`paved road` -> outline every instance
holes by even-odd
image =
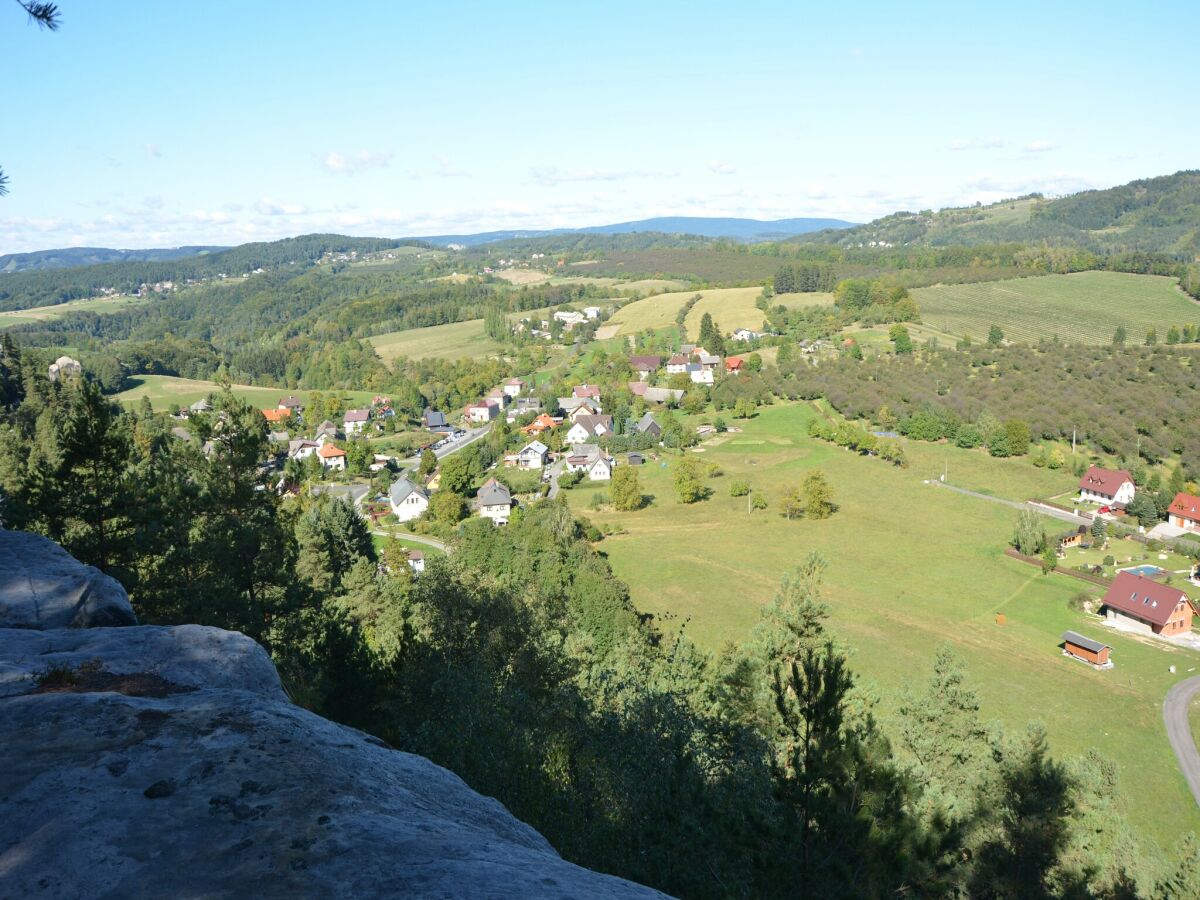
[[[1074,525],[1088,525],[1092,524],[1092,519],[1063,510],[1030,502],[1014,501],[970,490],[945,483],[938,480],[926,480],[926,484],[944,488],[961,494],[1004,505],[1018,510],[1029,509],[1041,514],[1050,516]]]
[[[467,430],[461,438],[446,446],[434,451],[436,457],[440,460],[462,449],[483,437],[490,431],[491,424]],[[414,466],[419,465],[421,453],[419,453],[400,461],[401,464]]]
[[[559,491],[559,477],[565,472],[565,458],[556,461],[550,468],[550,487],[547,495],[548,499],[554,499],[557,495]]]
[[[1200,754],[1193,739],[1188,717],[1190,702],[1200,691],[1200,675],[1183,680],[1172,687],[1166,696],[1163,706],[1163,716],[1168,738],[1196,802],[1200,806]]]

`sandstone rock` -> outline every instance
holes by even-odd
[[[41,536],[22,532],[0,530],[0,628],[49,629],[136,625],[137,621],[124,588],[117,581],[94,568],[80,563],[57,544]]]
[[[92,611],[129,609],[123,590],[42,540],[0,531],[0,622],[20,626],[0,629],[0,897],[88,898],[507,897],[638,898],[663,896],[647,888],[562,861],[545,839],[495,801],[477,794],[455,775],[418,756],[392,750],[376,738],[318,717],[288,702],[265,650],[243,635],[205,627],[50,628],[46,622],[79,622],[81,606],[68,618],[66,597],[85,576],[106,601]]]

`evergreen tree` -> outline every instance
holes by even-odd
[[[1112,344],[1114,348],[1124,348],[1127,338],[1127,333],[1125,327],[1119,324],[1114,333],[1112,340]]]

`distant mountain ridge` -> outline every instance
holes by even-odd
[[[0,273],[13,273],[32,270],[66,268],[115,262],[142,261],[165,261],[214,253],[230,248],[223,246],[184,246],[175,248],[131,250],[86,247],[53,249],[23,253],[0,255]]]
[[[656,217],[613,224],[573,228],[500,230],[478,233],[423,236],[419,238],[436,245],[460,244],[468,247],[514,239],[526,239],[569,234],[602,234],[609,235],[641,233],[686,234],[709,238],[726,238],[748,243],[780,240],[820,231],[853,227],[854,223],[832,218],[793,218],[774,220],[728,217]]]

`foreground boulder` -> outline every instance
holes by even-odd
[[[458,777],[420,757],[390,749],[371,736],[325,720],[288,703],[266,651],[242,635],[199,626],[157,627],[52,628],[29,626],[48,617],[14,603],[11,590],[0,610],[0,843],[0,896],[59,897],[643,897],[662,896],[646,888],[564,862],[538,832],[513,817],[500,803],[471,791]],[[74,571],[40,538],[0,531],[3,579],[13,579],[13,539],[25,550],[42,542],[22,576],[38,586],[27,602],[53,595],[56,576],[74,583],[88,572]],[[50,560],[50,571],[38,571],[37,560]]]

